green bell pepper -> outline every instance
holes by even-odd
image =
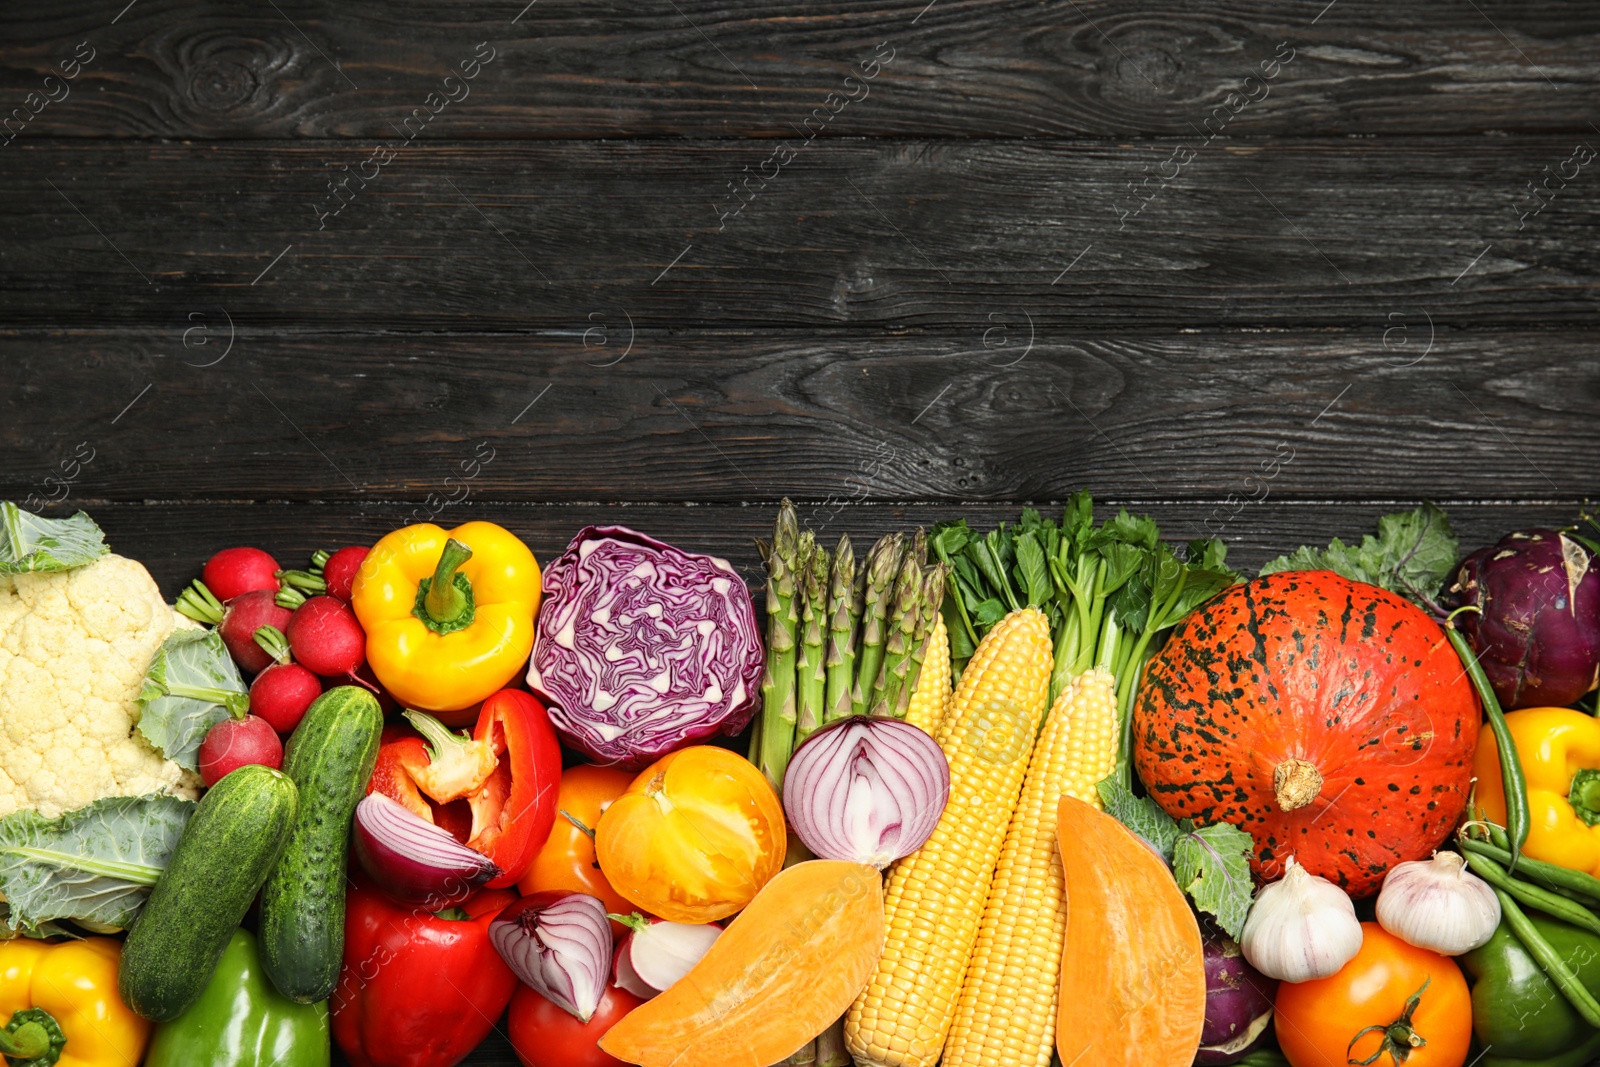
[[[1459,958],[1461,964],[1474,981],[1471,995],[1474,1033],[1486,1053],[1477,1067],[1582,1067],[1600,1053],[1600,1032],[1588,1026],[1503,921],[1486,944]],[[1529,919],[1590,991],[1600,996],[1600,936],[1531,911]]]
[[[327,1003],[299,1004],[283,996],[271,984],[261,967],[255,935],[240,929],[234,933],[201,999],[175,1020],[156,1026],[144,1067],[317,1067],[331,1067],[331,1048]]]

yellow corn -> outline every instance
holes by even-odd
[[[929,841],[893,867],[886,889],[886,945],[877,970],[851,1008],[846,1021],[846,1045],[860,1067],[932,1067],[937,1063],[955,1014],[956,1003],[1002,845],[1015,808],[1047,698],[1052,663],[1048,621],[1040,611],[1028,607],[1008,614],[981,642],[962,677],[936,737],[950,764],[950,799]]]
[[[950,653],[948,633],[942,614],[937,616],[934,628],[928,639],[928,644],[918,681],[910,701],[905,720],[922,729],[931,736],[935,736],[953,695],[950,668]]]
[[[1020,800],[1004,844],[942,1062],[943,1067],[1049,1067],[1055,1047],[1058,982],[1067,915],[1062,862],[1056,843],[1056,810],[1063,793],[1101,807],[1095,784],[1114,770],[1118,730],[1114,681],[1108,671],[1097,667],[1074,680],[1055,700],[1033,753]]]

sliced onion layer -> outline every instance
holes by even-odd
[[[489,937],[496,950],[520,980],[583,1022],[589,1022],[605,992],[611,970],[613,942],[611,928],[604,903],[593,896],[576,892],[548,891],[524,897],[501,913],[490,925]]]
[[[688,973],[706,953],[723,931],[718,924],[688,924],[653,918],[648,920],[636,913],[632,918],[623,920],[631,929],[618,948],[613,972],[614,984],[644,999],[649,999],[664,991]]]
[[[355,810],[353,842],[357,860],[383,891],[400,901],[424,906],[434,912],[463,902],[477,889],[502,873],[499,867],[482,854],[461,843],[447,831],[423,819],[384,794],[375,792],[363,798]]]
[[[856,716],[825,727],[811,736],[793,755],[784,780],[784,807],[792,829],[818,858],[853,861],[881,868],[919,848],[932,835],[949,797],[949,766],[939,746],[920,728],[900,720]]]

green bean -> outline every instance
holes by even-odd
[[[1468,852],[1465,857],[1471,869],[1497,890],[1505,892],[1523,904],[1541,911],[1555,918],[1600,935],[1600,918],[1584,906],[1554,893],[1513,877],[1499,863],[1480,854]]]
[[[1495,889],[1506,920],[1521,943],[1589,1026],[1600,1028],[1600,1005],[1556,951],[1535,928],[1514,899],[1502,890]]]
[[[1446,633],[1481,701],[1497,746],[1506,806],[1506,829],[1509,836],[1509,870],[1514,872],[1519,864],[1521,847],[1526,843],[1530,822],[1526,782],[1519,755],[1503,712],[1492,688],[1478,660],[1459,630],[1447,624]]]
[[[1600,880],[1582,872],[1524,857],[1516,872],[1527,880],[1538,882],[1542,887],[1569,897],[1580,897],[1585,900],[1600,902]],[[1510,853],[1504,848],[1462,835],[1458,840],[1464,849],[1483,855],[1509,867]]]

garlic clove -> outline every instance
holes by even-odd
[[[1247,961],[1266,976],[1294,983],[1335,975],[1362,948],[1363,932],[1349,896],[1332,881],[1310,874],[1290,856],[1283,879],[1260,888],[1250,910],[1239,943]]]
[[[1417,947],[1454,957],[1486,944],[1501,920],[1501,907],[1492,887],[1466,869],[1464,856],[1452,851],[1436,852],[1431,859],[1401,862],[1387,873],[1376,904],[1377,921],[1386,931]]]

